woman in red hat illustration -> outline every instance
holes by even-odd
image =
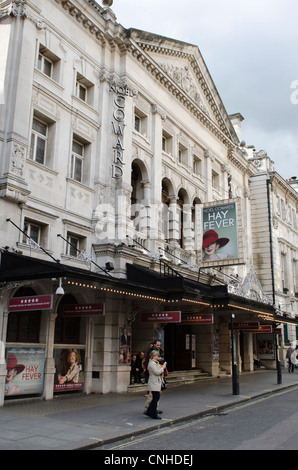
[[[17,359],[15,355],[13,354],[9,354],[7,360],[7,372],[5,388],[5,394],[6,396],[11,395],[19,395],[21,392],[21,388],[13,382],[15,377],[25,369],[25,365],[19,364],[17,363]]]
[[[203,261],[215,261],[223,259],[217,252],[220,248],[224,246],[230,241],[229,238],[219,238],[217,232],[213,230],[209,230],[204,233],[203,238],[202,251],[203,249]],[[228,259],[228,255],[223,258]]]

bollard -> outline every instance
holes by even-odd
[[[281,366],[281,362],[279,359],[277,362],[277,384],[282,384],[282,375]]]
[[[233,395],[239,395],[239,375],[238,366],[237,364],[233,364],[232,369],[232,373],[233,391]]]

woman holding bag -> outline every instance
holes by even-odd
[[[158,360],[159,354],[157,350],[153,350],[150,355],[148,367],[149,374],[148,387],[148,391],[152,393],[152,400],[147,410],[146,414],[154,419],[161,419],[157,413],[157,405],[160,398],[160,394],[162,386],[162,380],[163,382],[162,375],[166,367],[166,362],[162,366]]]

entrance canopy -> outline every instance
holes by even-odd
[[[116,288],[126,289],[145,295],[150,295],[152,299],[161,297],[167,303],[176,301],[186,305],[207,307],[212,310],[214,314],[234,312],[241,315],[255,314],[266,322],[273,323],[285,323],[298,324],[298,320],[294,318],[286,318],[277,314],[273,305],[228,293],[227,285],[223,284],[213,285],[209,282],[199,282],[185,277],[175,272],[169,275],[136,265],[127,264],[127,279],[121,279],[109,276],[104,273],[78,268],[64,264],[28,256],[2,249],[0,253],[0,288],[10,283],[18,281],[47,279],[63,277],[96,283],[114,288],[116,293]]]

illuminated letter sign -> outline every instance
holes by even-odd
[[[113,113],[112,129],[116,139],[113,147],[112,178],[118,179],[122,177],[123,173],[123,165],[125,165],[123,155],[124,149],[122,140],[124,135],[124,129],[126,125],[124,123],[126,115],[124,110],[125,106],[125,96],[132,96],[136,93],[125,87],[119,87],[111,86],[109,90],[116,94],[114,101],[116,108]]]

